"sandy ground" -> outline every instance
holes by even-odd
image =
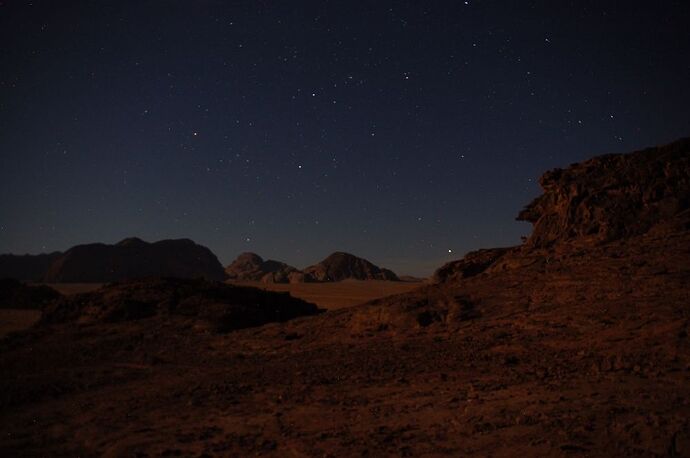
[[[347,280],[342,282],[325,283],[268,284],[257,281],[241,281],[228,283],[244,286],[250,286],[272,291],[289,292],[292,296],[297,297],[327,309],[334,310],[355,305],[392,295],[410,292],[420,287],[423,283],[381,281],[377,280],[362,281],[356,280]]]
[[[69,295],[83,293],[87,292],[94,291],[101,287],[103,283],[41,283],[41,285],[49,286],[64,295]]]
[[[13,309],[0,309],[0,337],[7,335],[9,333],[28,328],[36,322],[41,317],[41,312],[37,310]]]

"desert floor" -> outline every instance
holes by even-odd
[[[243,286],[250,286],[272,291],[289,292],[293,297],[297,297],[329,310],[334,310],[359,304],[384,297],[408,292],[420,287],[424,283],[404,282],[396,282],[376,280],[363,281],[355,280],[346,280],[341,282],[327,283],[312,283],[278,284],[263,283],[258,281],[245,281],[229,282],[233,284]]]
[[[255,281],[233,282],[231,283],[242,286],[251,286],[272,291],[289,292],[292,296],[300,298],[313,303],[322,308],[333,310],[351,306],[391,295],[405,293],[420,287],[423,283],[377,281],[366,281],[348,280],[343,282],[326,283],[274,284],[268,284]],[[40,311],[31,310],[7,309],[0,311],[0,337],[12,332],[28,328],[40,318]],[[65,295],[77,294],[93,291],[101,287],[101,283],[51,283],[46,285]]]
[[[37,322],[41,315],[41,312],[37,310],[9,309],[0,309],[0,338],[10,333],[25,329]]]

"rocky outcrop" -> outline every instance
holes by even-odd
[[[45,286],[29,286],[13,279],[0,279],[0,309],[40,309],[52,302],[60,298],[61,294],[49,287]]]
[[[229,280],[237,280],[260,281],[266,283],[294,283],[317,282],[334,282],[348,279],[367,280],[386,280],[399,281],[397,275],[390,270],[378,267],[366,260],[347,253],[335,252],[319,263],[308,267],[301,271],[287,264],[278,261],[270,260],[265,261],[255,253],[248,252],[240,255],[233,263],[226,267],[225,271]]]
[[[398,281],[399,279],[395,273],[387,269],[381,268],[362,258],[343,252],[335,252],[319,263],[315,265],[305,268],[303,272],[306,281],[326,282],[333,281],[339,281],[347,279],[368,280],[383,280]]]
[[[55,260],[47,271],[43,281],[50,282],[112,282],[152,276],[164,276],[186,278],[204,278],[210,280],[222,280],[226,278],[222,266],[214,254],[206,247],[199,245],[188,239],[164,240],[153,243],[148,243],[137,238],[128,238],[114,245],[96,244],[79,245],[70,249]]]
[[[453,282],[472,277],[483,272],[510,250],[512,248],[496,248],[492,249],[483,249],[467,253],[462,259],[447,263],[434,272],[433,283]]]
[[[249,252],[240,254],[230,265],[225,268],[225,272],[230,280],[240,280],[261,281],[265,283],[286,283],[290,282],[290,276],[294,273],[298,273],[297,269],[282,262],[271,260],[263,260],[259,255]]]
[[[0,255],[0,278],[12,278],[20,281],[31,282],[38,282],[42,281],[51,264],[63,254],[59,252],[49,253],[51,254],[27,255],[16,255],[8,254]]]
[[[539,181],[545,192],[521,211],[517,219],[530,222],[535,226],[527,244],[530,248],[545,248],[554,244],[577,240],[586,243],[601,243],[645,233],[660,222],[668,220],[690,208],[690,137],[664,146],[651,148],[627,154],[611,154],[600,156],[564,169],[555,169],[544,174]]]
[[[131,321],[157,316],[164,320],[187,321],[198,329],[225,332],[260,325],[271,322],[281,322],[297,317],[317,314],[321,312],[315,305],[293,297],[286,293],[271,292],[253,288],[235,286],[199,279],[152,278],[107,285],[93,292],[64,297],[46,308],[41,319],[41,324],[52,324],[69,322],[90,323],[107,323]]]

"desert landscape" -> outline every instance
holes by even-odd
[[[388,2],[322,1],[0,1],[0,439],[0,458],[293,457],[690,457],[690,75],[690,2],[407,0]]]
[[[439,268],[430,284],[375,281],[383,293],[401,292],[358,305],[336,302],[321,308],[287,294],[207,280],[155,279],[126,280],[81,293],[67,290],[44,305],[39,323],[0,340],[2,453],[7,456],[431,456],[454,455],[509,456],[686,456],[690,451],[690,291],[690,140],[684,139],[668,145],[625,154],[606,155],[542,175],[543,193],[518,215],[534,224],[532,235],[520,246],[481,250]],[[294,296],[327,295],[327,288],[354,293],[366,280],[300,284]],[[291,288],[289,283],[254,283],[263,288]],[[17,298],[36,293],[25,287],[14,293]]]

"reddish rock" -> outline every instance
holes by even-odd
[[[611,154],[600,156],[564,169],[555,169],[544,174],[539,181],[545,192],[521,211],[517,219],[533,223],[534,228],[527,245],[533,248],[545,248],[555,244],[577,239],[585,243],[598,243],[643,234],[662,221],[667,221],[687,210],[690,205],[690,137],[663,146],[650,148],[627,154]]]
[[[362,258],[357,257],[351,254],[342,252],[335,252],[319,263],[311,266],[304,269],[305,278],[309,278],[319,282],[339,281],[347,279],[370,280],[382,280],[399,281],[397,275],[393,272],[387,269],[381,268]]]
[[[260,281],[266,283],[288,283],[291,275],[299,270],[284,263],[272,260],[263,260],[258,254],[247,252],[240,255],[229,265],[225,269],[228,279],[233,280],[241,280]]]
[[[157,316],[164,320],[187,321],[194,323],[202,323],[203,327],[222,332],[265,324],[271,322],[280,322],[297,317],[317,314],[320,310],[314,305],[286,294],[230,285],[201,279],[151,278],[135,280],[107,285],[96,291],[64,297],[45,308],[41,320],[42,324],[51,324],[71,322],[88,323],[108,323],[138,320]]]
[[[435,271],[433,278],[433,283],[454,282],[477,275],[483,272],[511,249],[512,248],[495,248],[493,249],[483,249],[467,253],[461,260],[453,261],[448,263]]]
[[[128,238],[114,245],[96,244],[79,245],[70,249],[55,260],[46,273],[43,281],[51,283],[65,282],[84,283],[91,282],[100,283],[155,276],[164,276],[186,278],[203,278],[211,280],[224,280],[225,276],[222,266],[214,254],[206,247],[199,245],[188,239],[164,240],[149,244],[137,238]]]

